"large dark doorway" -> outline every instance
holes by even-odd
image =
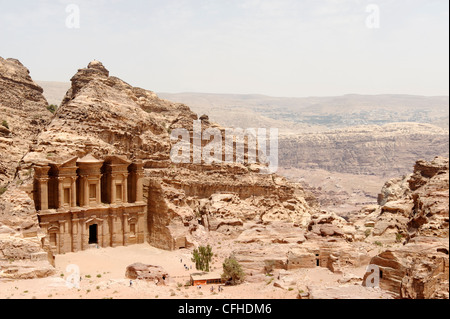
[[[89,244],[98,244],[98,225],[96,224],[89,226]]]

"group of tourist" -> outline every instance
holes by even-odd
[[[193,270],[192,269],[192,264],[191,266],[187,266],[187,264],[184,264],[185,271]],[[183,263],[183,259],[181,257],[180,259],[180,263]]]

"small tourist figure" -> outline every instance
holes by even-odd
[[[134,286],[133,285],[133,281],[131,279],[130,281],[130,287]]]

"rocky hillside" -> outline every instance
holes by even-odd
[[[17,166],[27,152],[39,133],[50,121],[52,115],[47,109],[48,104],[42,93],[43,89],[34,82],[29,75],[29,70],[21,64],[18,60],[12,59],[4,59],[0,57],[0,192],[4,191],[10,182],[11,183],[15,176]]]
[[[393,235],[397,234],[408,240],[417,237],[448,238],[449,234],[449,162],[448,158],[438,157],[431,162],[423,161],[418,161],[415,166],[414,173],[400,178],[393,179],[384,186],[378,200],[381,208],[371,216],[376,216],[374,231],[374,236],[383,236],[387,234]]]
[[[372,240],[376,240],[381,246],[399,243],[404,246],[389,248],[371,260],[371,264],[379,266],[381,273],[380,287],[390,291],[400,298],[426,299],[435,298],[443,298],[448,299],[449,295],[449,164],[448,158],[439,157],[431,162],[423,161],[418,161],[415,166],[414,173],[404,177],[391,180],[384,187],[379,197],[380,206],[373,211],[365,221],[366,235]]]
[[[6,59],[0,58],[0,181],[0,277],[24,279],[51,275],[54,271],[51,265],[52,260],[43,249],[38,234],[38,221],[33,201],[26,192],[13,191],[25,186],[21,177],[29,179],[33,173],[31,169],[18,172],[23,158],[29,151],[31,147],[36,141],[38,135],[51,120],[53,115],[47,108],[48,104],[43,95],[43,90],[31,79],[28,69],[15,59]],[[12,260],[22,260],[18,263],[11,263]],[[29,262],[32,258],[34,263]],[[10,262],[4,264],[5,260]]]

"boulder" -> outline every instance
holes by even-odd
[[[136,263],[127,267],[126,272],[126,278],[134,280],[142,280],[155,282],[158,285],[166,285],[166,280],[168,280],[169,276],[168,274],[162,267],[150,265],[146,265],[141,263]]]

